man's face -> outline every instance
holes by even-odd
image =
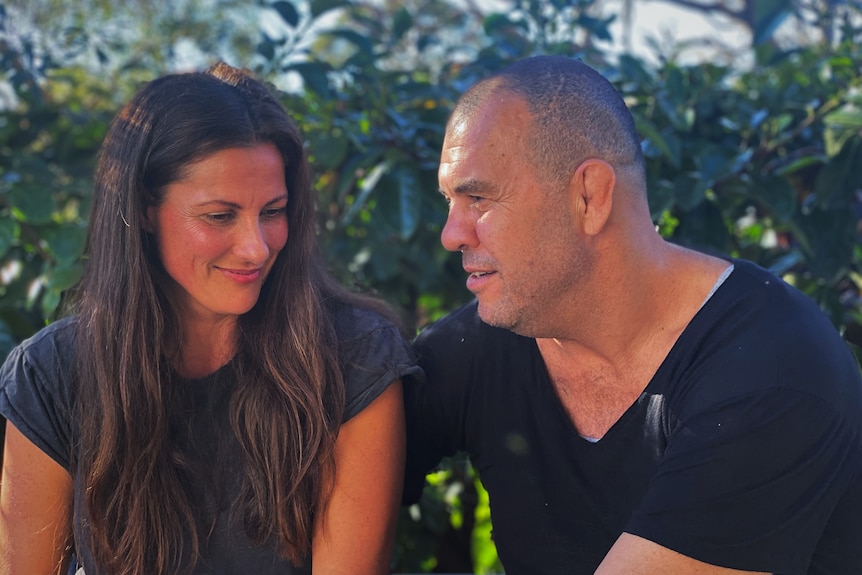
[[[480,317],[487,323],[533,337],[552,337],[556,310],[566,301],[585,272],[584,258],[580,252],[572,208],[565,190],[552,189],[537,178],[525,152],[532,119],[525,101],[511,95],[493,93],[475,112],[452,123],[445,136],[438,175],[441,192],[449,204],[448,219],[440,237],[445,249],[463,252],[462,263],[468,275],[467,286],[478,298]]]

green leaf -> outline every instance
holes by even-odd
[[[656,102],[661,111],[665,114],[672,125],[677,130],[683,132],[690,132],[696,118],[694,110],[690,107],[681,102],[675,101],[675,98],[684,98],[681,75],[677,73],[669,75],[668,82],[668,86],[679,83],[680,87],[672,88],[673,92],[667,91],[660,92],[656,97]]]
[[[284,69],[285,71],[292,70],[297,72],[302,76],[306,89],[324,98],[331,98],[331,91],[329,87],[328,68],[321,64],[314,62],[301,62],[288,65]]]
[[[673,181],[673,188],[675,203],[682,209],[687,211],[692,209],[704,201],[706,192],[711,186],[711,182],[706,182],[695,173],[689,172],[677,174]]]
[[[671,148],[668,142],[655,126],[654,124],[639,114],[633,114],[637,130],[639,134],[647,139],[652,145],[656,146],[669,161],[673,167],[678,168],[680,165],[679,150],[675,152]]]
[[[598,39],[609,42],[613,39],[608,26],[616,19],[616,15],[611,15],[610,17],[603,19],[595,18],[583,13],[578,16],[577,23]]]
[[[413,236],[417,229],[420,221],[421,204],[420,189],[416,172],[413,168],[408,165],[401,165],[397,175],[398,179],[400,214],[400,236],[402,240],[407,241]]]
[[[378,160],[382,152],[382,148],[378,147],[374,147],[361,154],[353,155],[342,167],[340,171],[340,179],[337,191],[335,197],[337,202],[343,202],[348,192],[352,187],[356,179],[358,170],[371,166]]]
[[[34,224],[43,224],[49,222],[56,207],[55,201],[50,189],[45,186],[34,184],[28,185],[17,185],[7,193],[11,201],[13,214],[20,220]]]
[[[275,42],[264,34],[263,39],[258,45],[256,50],[264,59],[268,60],[272,60],[275,55],[275,49],[276,45]]]
[[[12,245],[19,230],[19,223],[10,217],[7,216],[0,219],[0,259],[5,255]]]
[[[439,38],[433,34],[421,34],[417,39],[416,43],[416,47],[418,51],[422,52],[426,51],[429,47],[434,46],[439,42]]]
[[[362,54],[369,54],[373,52],[373,46],[372,39],[353,30],[342,28],[330,30],[321,34],[343,39],[355,45]]]
[[[781,176],[787,176],[813,165],[825,163],[826,159],[823,155],[819,154],[814,155],[809,155],[801,157],[786,165],[774,171],[774,174]]]
[[[623,78],[625,83],[635,82],[639,85],[650,85],[654,81],[652,75],[647,69],[641,60],[631,55],[624,54],[619,57],[618,61],[619,75]]]
[[[805,234],[811,250],[808,260],[809,270],[815,276],[833,282],[850,263],[853,253],[853,248],[855,244],[856,228],[857,219],[853,211],[844,206],[829,210],[814,209],[805,214],[797,214],[795,220]]]
[[[61,292],[54,290],[44,290],[41,294],[40,306],[42,314],[47,318],[53,316],[61,301]]]
[[[340,165],[346,156],[349,146],[346,136],[333,134],[321,131],[310,135],[310,148],[314,161],[315,166],[323,170],[333,169]]]
[[[375,283],[385,282],[398,277],[403,271],[400,259],[396,255],[392,249],[386,250],[375,250],[369,261],[369,268],[374,278]]]
[[[804,255],[797,249],[793,249],[775,261],[768,268],[771,272],[779,276],[783,276],[796,266],[805,261]]]
[[[290,2],[282,0],[274,3],[271,6],[290,27],[296,27],[299,21],[299,15],[294,5]]]
[[[790,14],[793,8],[792,3],[785,0],[757,0],[752,3],[753,9],[752,28],[753,32],[752,45],[757,46],[765,43],[773,34],[780,25]]]
[[[755,129],[761,125],[768,117],[768,111],[764,109],[759,109],[753,113],[749,121],[749,126],[751,129]]]
[[[392,33],[393,41],[399,41],[405,34],[413,25],[413,18],[409,11],[404,7],[402,6],[395,14],[393,18]]]
[[[70,288],[78,282],[83,272],[83,267],[77,262],[67,266],[60,266],[56,267],[48,274],[47,281],[47,287],[51,290],[61,292]]]
[[[44,231],[43,236],[48,246],[58,263],[65,264],[70,264],[78,259],[83,252],[86,239],[86,230],[83,226],[67,224],[61,226],[50,228]]]
[[[342,0],[310,0],[309,6],[312,17],[317,17],[326,12],[337,8],[349,6],[349,2]]]
[[[0,362],[4,361],[17,343],[9,327],[6,322],[0,321]]]
[[[854,105],[848,104],[841,108],[824,116],[824,123],[836,126],[844,127],[852,129],[862,129],[862,109]]]
[[[512,27],[516,25],[507,15],[500,13],[492,13],[485,18],[483,22],[483,29],[488,36],[491,36],[505,28]]]
[[[676,229],[673,239],[682,245],[705,251],[710,253],[727,254],[730,250],[730,234],[727,228],[721,211],[716,204],[710,201],[702,201],[692,210],[681,216],[679,225]]]
[[[711,145],[705,145],[695,158],[695,162],[698,166],[701,179],[709,183],[710,188],[715,181],[733,176],[749,162],[753,154],[753,149],[748,149],[741,152],[727,146]]]
[[[376,165],[365,178],[361,181],[359,193],[355,198],[353,203],[350,208],[343,216],[341,222],[343,226],[350,223],[365,203],[382,176],[388,172],[391,166],[391,162],[387,160]]]
[[[826,208],[841,208],[848,209],[856,191],[862,187],[862,137],[854,135],[845,142],[838,154],[829,161],[818,173],[815,181],[814,188],[818,204]]]
[[[651,216],[655,222],[665,211],[673,207],[675,198],[675,188],[672,182],[665,180],[661,180],[651,184],[648,193],[648,200]]]
[[[788,219],[792,216],[796,208],[796,192],[787,180],[781,177],[775,176],[754,176],[752,183],[753,191],[752,195],[759,198],[762,202],[770,211],[773,217],[781,221]]]

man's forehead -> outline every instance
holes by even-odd
[[[441,151],[440,163],[444,164],[461,161],[469,149],[463,145],[452,145],[450,146],[444,146]]]
[[[513,129],[517,128],[522,129],[532,123],[532,119],[527,102],[517,95],[505,91],[493,93],[477,105],[466,109],[456,109],[447,126],[445,138],[453,140],[474,140],[497,130],[509,128]]]

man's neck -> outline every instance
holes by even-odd
[[[579,433],[586,436],[601,437],[642,393],[669,352],[710,293],[718,279],[728,266],[727,262],[669,245],[668,257],[655,265],[645,267],[639,273],[610,285],[596,301],[605,302],[607,306],[596,305],[577,315],[581,318],[569,337],[540,338],[536,340],[558,395]]]

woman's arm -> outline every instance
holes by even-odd
[[[0,575],[7,575],[27,573],[35,575],[65,573],[70,559],[71,525],[71,512],[73,488],[71,478],[68,472],[20,433],[11,423],[7,422],[0,490]]]
[[[312,547],[312,569],[314,575],[381,575],[389,573],[403,479],[405,445],[404,419],[401,382],[394,383],[368,406],[341,427],[335,447],[336,476],[332,492],[324,513],[317,519]]]

